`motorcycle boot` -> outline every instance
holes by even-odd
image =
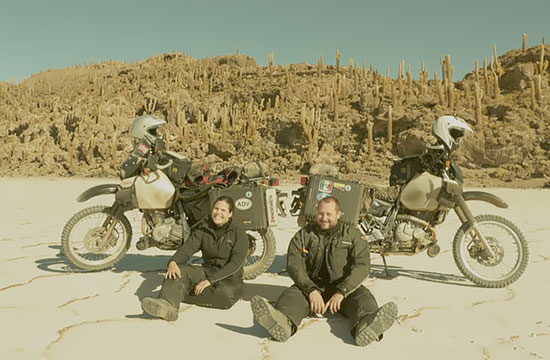
[[[178,318],[178,309],[173,306],[166,300],[161,298],[158,299],[156,298],[147,297],[142,300],[141,305],[143,311],[153,316],[162,318],[167,321],[176,321]]]
[[[396,319],[398,311],[397,305],[393,302],[388,302],[380,307],[373,315],[368,315],[360,321],[355,330],[355,341],[358,346],[366,346],[375,340],[381,340],[383,333],[389,329]]]
[[[287,341],[292,334],[292,324],[287,316],[272,306],[266,299],[256,295],[251,298],[251,306],[254,318],[261,326],[265,328],[268,332],[276,341],[283,342]]]

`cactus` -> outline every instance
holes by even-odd
[[[274,52],[271,52],[269,55],[269,65],[270,71],[274,65]]]
[[[68,168],[69,172],[73,173],[74,165],[73,163],[74,159],[74,145],[69,140],[68,145]]]
[[[527,48],[527,41],[528,35],[525,33],[523,33],[522,38],[522,53],[524,53],[525,55]]]
[[[444,62],[440,57],[440,61],[442,61],[442,65],[444,69],[445,73],[443,77],[444,81],[447,98],[447,104],[449,108],[454,108],[455,93],[454,84],[452,80],[454,73],[454,66],[451,65],[451,59],[450,54],[446,54]]]
[[[500,93],[499,81],[499,77],[497,73],[493,72],[494,86],[494,91],[493,96],[494,94],[494,99],[498,99],[500,97],[501,91]]]
[[[393,120],[392,107],[393,106],[389,105],[388,110],[388,115],[387,134],[387,140],[390,145],[391,145],[392,141],[392,124]]]
[[[530,84],[531,89],[530,93],[531,103],[531,109],[534,111],[536,108],[537,103],[536,100],[536,96],[535,83],[534,79],[531,79]]]
[[[317,73],[320,78],[322,73],[323,67],[323,57],[322,52],[321,50],[320,55],[318,61]]]
[[[413,80],[412,78],[411,67],[409,63],[407,73],[406,72],[407,77],[407,86],[410,92],[411,91],[412,91]]]
[[[368,147],[368,152],[369,156],[373,156],[374,152],[373,130],[373,123],[370,121],[368,121],[367,123],[367,127]]]
[[[483,67],[484,71],[484,75],[483,73],[484,79],[484,88],[486,93],[490,92],[489,91],[489,84],[487,63],[487,59],[488,58],[484,57]]]
[[[474,81],[477,83],[479,83],[479,64],[477,60],[476,59],[475,64]]]
[[[111,157],[113,165],[116,168],[118,164],[117,153],[117,149],[118,141],[116,133],[113,133],[112,137],[111,152]]]
[[[446,106],[446,102],[443,88],[440,82],[437,77],[437,72],[434,72],[434,81],[436,88],[437,93],[439,98],[440,105],[445,106]]]
[[[338,110],[338,105],[339,107],[338,101],[339,96],[341,92],[342,86],[340,79],[340,75],[338,73],[334,78],[332,86],[332,91],[331,91],[333,98],[333,102],[334,120],[337,120],[339,115]]]
[[[320,125],[320,121],[321,113],[314,110],[310,111],[303,105],[301,113],[301,124],[308,143],[308,148],[307,159],[311,160],[318,150],[318,140]]]
[[[475,99],[475,115],[476,121],[479,125],[483,120],[482,115],[482,107],[483,91],[480,87],[478,83],[476,82],[474,86],[475,94],[474,93]]]
[[[540,60],[536,62],[536,66],[538,74],[542,75],[548,69],[549,65],[549,61],[547,59],[545,62],[544,57],[544,49],[545,51],[544,39],[543,42],[540,46],[541,51],[540,52]]]
[[[336,54],[336,69],[338,73],[340,70],[340,65],[341,55],[339,51],[339,49],[337,49]]]
[[[378,79],[375,79],[374,86],[374,103],[373,105],[375,109],[378,108],[380,101],[380,96]]]
[[[464,83],[464,92],[465,106],[469,107],[470,105],[470,96],[471,98],[470,89],[470,82],[469,80],[465,80]]]
[[[395,89],[394,81],[391,79],[389,79],[390,83],[390,89],[391,103],[395,105],[397,104],[397,92]]]
[[[496,73],[497,77],[500,77],[502,75],[503,71],[502,65],[498,59],[496,44],[493,45],[494,67],[494,72]]]
[[[542,81],[542,77],[540,74],[536,74],[534,78],[535,82],[535,95],[537,101],[538,99],[539,103],[542,99],[542,85],[541,87]]]

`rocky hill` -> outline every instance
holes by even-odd
[[[338,167],[344,178],[386,182],[393,159],[420,151],[424,143],[433,140],[430,134],[431,124],[439,115],[454,114],[466,119],[474,129],[457,155],[469,185],[542,186],[550,177],[550,100],[549,77],[550,45],[539,46],[510,51],[475,69],[461,80],[453,81],[453,68],[449,55],[441,59],[442,68],[439,74],[429,74],[424,67],[419,76],[414,76],[401,64],[398,78],[391,78],[374,68],[351,62],[343,66],[337,53],[337,66],[323,64],[322,58],[314,65],[303,63],[284,66],[277,65],[259,66],[253,58],[241,54],[204,59],[194,59],[182,53],[163,54],[138,63],[105,62],[39,73],[18,84],[0,83],[0,168],[4,176],[117,176],[120,163],[130,153],[132,141],[128,133],[131,122],[138,115],[149,113],[166,118],[169,124],[164,130],[170,150],[186,153],[190,159],[222,166],[259,158],[269,164],[274,172],[285,177],[297,175],[315,163],[329,163]]]

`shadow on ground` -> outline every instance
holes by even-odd
[[[465,277],[453,274],[449,274],[419,270],[407,269],[396,266],[388,266],[386,272],[383,265],[371,265],[371,277],[384,280],[391,280],[400,277],[405,277],[417,280],[433,282],[451,285],[465,286],[472,287],[476,287],[476,285],[472,283]]]
[[[171,255],[126,254],[115,266],[108,270],[118,273],[128,271],[136,271],[140,272],[149,271],[164,271],[166,268]],[[56,254],[49,258],[41,259],[36,260],[37,268],[44,271],[62,273],[71,273],[92,272],[94,271],[83,270],[76,267],[68,261],[66,257],[61,252],[61,246],[57,245],[51,245],[50,249],[56,250]]]

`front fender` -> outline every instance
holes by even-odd
[[[101,184],[103,185],[98,185],[88,189],[81,194],[77,198],[77,202],[84,202],[92,198],[97,196],[104,195],[114,194],[118,191],[119,185],[115,184]]]
[[[481,191],[467,191],[462,193],[462,197],[463,197],[465,201],[469,201],[474,200],[487,202],[500,208],[508,208],[508,204],[503,200],[499,197],[490,193],[485,192]]]

